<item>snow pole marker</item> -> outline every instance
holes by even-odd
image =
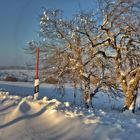
[[[34,99],[35,101],[38,97],[39,93],[39,78],[38,73],[39,59],[39,48],[36,48],[36,77],[34,85]]]

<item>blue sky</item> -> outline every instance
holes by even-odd
[[[80,7],[82,10],[87,9],[94,9],[95,5],[94,4],[96,0],[0,0],[0,66],[16,66],[23,65],[28,61],[30,61],[30,57],[25,54],[23,49],[27,44],[27,42],[33,40],[37,40],[38,36],[39,26],[39,16],[41,13],[43,9],[42,7],[51,8],[58,8],[63,10],[66,17],[70,17],[73,14],[80,10]]]

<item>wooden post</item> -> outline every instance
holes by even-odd
[[[36,48],[36,77],[34,85],[34,99],[36,100],[38,98],[39,92],[39,74],[38,76],[39,70],[39,48]]]

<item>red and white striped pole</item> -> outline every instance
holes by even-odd
[[[36,48],[36,77],[34,85],[34,99],[36,100],[38,98],[39,92],[39,78],[38,74],[39,68],[39,48]]]

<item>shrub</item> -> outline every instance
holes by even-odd
[[[55,78],[51,76],[49,77],[47,77],[44,82],[46,83],[53,84],[57,84],[58,83],[58,79]]]
[[[12,76],[8,76],[3,80],[8,81],[10,81],[15,82],[19,80],[15,77],[13,76]]]

